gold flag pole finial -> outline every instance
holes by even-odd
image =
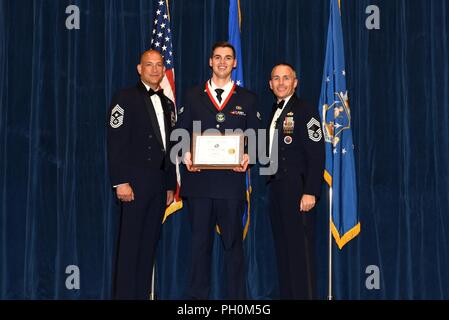
[[[170,22],[170,14],[168,0],[166,0],[166,4],[167,10],[168,19]]]
[[[239,29],[241,33],[241,13],[240,4],[240,0],[238,0],[238,8],[239,24]]]

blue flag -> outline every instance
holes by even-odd
[[[242,87],[244,86],[243,73],[243,68],[241,47],[240,32],[240,11],[239,0],[230,0],[229,14],[228,33],[229,43],[233,45],[236,51],[237,67],[232,73],[232,78],[237,85]],[[243,237],[245,239],[249,227],[250,217],[250,199],[251,191],[250,172],[248,168],[246,175],[246,199],[245,208],[242,220],[244,232]]]
[[[333,236],[340,249],[360,233],[360,224],[357,211],[357,197],[354,155],[354,149],[351,126],[351,116],[346,83],[346,77],[344,53],[344,47],[340,11],[338,0],[330,0],[330,14],[328,30],[325,62],[319,107],[325,139],[326,158],[324,178],[327,183],[332,189],[330,193],[330,203],[332,210],[331,227]]]
[[[229,16],[228,31],[229,43],[233,45],[236,51],[237,67],[232,73],[232,78],[238,86],[244,87],[243,72],[243,68],[241,48],[240,31],[240,11],[239,0],[230,0]]]

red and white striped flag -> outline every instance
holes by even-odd
[[[172,42],[172,32],[170,24],[170,17],[168,4],[168,0],[159,0],[154,3],[155,10],[151,42],[151,48],[160,52],[164,59],[165,69],[166,67],[165,75],[161,83],[161,86],[164,91],[164,94],[175,103],[175,112],[176,110],[175,87],[174,56],[174,52]],[[162,223],[164,223],[167,217],[183,207],[182,199],[179,197],[180,181],[179,165],[177,162],[176,164],[177,185],[174,202],[166,208],[165,214]]]

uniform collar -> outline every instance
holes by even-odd
[[[223,89],[224,91],[222,96],[225,99],[231,90],[234,84],[234,82],[233,80],[229,81],[226,85],[220,88],[214,83],[212,79],[209,79],[208,83],[206,84],[208,85],[211,92],[215,92],[215,89]]]
[[[291,98],[291,97],[295,95],[295,93],[293,93],[293,94],[283,99],[282,99],[279,100],[278,98],[277,103],[278,103],[282,100],[284,100],[284,104],[282,110],[286,107]]]
[[[145,83],[141,80],[140,80],[142,84],[143,84],[146,89],[146,91],[149,91],[150,87],[150,86]],[[155,91],[157,91],[162,88],[159,86],[158,87]]]

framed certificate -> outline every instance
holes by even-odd
[[[243,134],[232,134],[228,135],[212,134],[203,134],[193,133],[192,150],[192,157],[193,167],[200,169],[232,169],[240,166],[240,164],[243,158],[244,150],[244,138]]]

